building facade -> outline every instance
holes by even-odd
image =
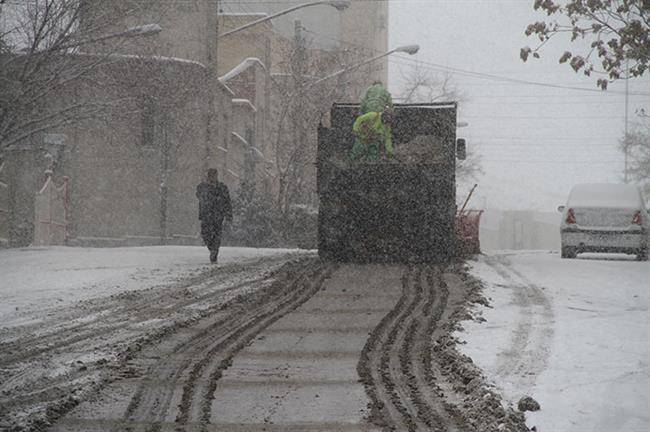
[[[51,215],[39,214],[35,198],[50,175],[56,185],[66,178],[66,231],[64,243],[70,245],[104,246],[197,243],[198,226],[196,198],[193,191],[211,161],[217,159],[216,146],[206,146],[210,134],[206,124],[211,102],[204,90],[208,79],[205,67],[197,63],[162,58],[150,59],[113,56],[111,62],[97,69],[85,82],[54,96],[51,100],[64,104],[70,101],[89,101],[106,108],[90,118],[36,135],[5,153],[3,159],[9,190],[7,206],[12,214],[8,225],[9,245],[48,244],[47,240],[37,238],[39,225]],[[95,82],[111,83],[98,87]]]
[[[389,12],[388,1],[376,1],[352,0],[349,8],[340,11],[330,6],[322,5],[301,9],[286,15],[273,19],[273,27],[276,33],[286,39],[292,39],[295,34],[295,22],[299,21],[310,41],[310,47],[317,50],[341,50],[346,49],[354,51],[355,55],[348,61],[352,64],[388,51],[388,22]],[[252,2],[245,0],[228,0],[220,3],[220,13],[233,16],[251,14],[273,14],[305,2],[301,0],[281,0],[270,2]],[[388,75],[388,60],[384,58],[366,68],[367,83],[359,84],[356,93],[360,93],[369,84],[378,79],[386,83]],[[275,68],[272,72],[279,72]]]

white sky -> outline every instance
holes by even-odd
[[[622,82],[611,85],[607,92],[593,92],[531,86],[455,73],[452,78],[466,98],[460,104],[460,119],[469,122],[469,126],[459,130],[459,136],[467,137],[469,149],[480,153],[485,174],[478,180],[480,193],[473,205],[496,209],[533,209],[551,211],[564,202],[572,184],[582,182],[614,182],[622,180],[623,156],[617,149],[617,142],[624,132],[625,86]],[[524,64],[519,57],[520,48],[527,45],[534,47],[537,40],[524,36],[525,26],[538,19],[531,0],[390,0],[389,47],[418,43],[422,48],[416,56],[392,56],[389,60],[389,85],[394,94],[399,91],[401,76],[411,70],[414,59],[424,62],[423,66],[441,70],[431,64],[518,79],[596,90],[595,77],[588,78],[574,72],[567,64],[560,65],[557,60],[564,50],[571,47],[567,39],[558,39],[545,46],[541,60],[532,59]],[[636,108],[650,109],[650,74],[642,78],[630,80],[629,93],[645,93],[649,96],[629,96],[630,120],[634,121]]]

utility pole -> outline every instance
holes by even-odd
[[[306,132],[307,115],[305,78],[307,74],[306,67],[307,56],[305,40],[302,31],[301,20],[294,20],[294,35],[295,53],[292,66],[293,78],[296,88],[296,99],[294,103],[294,109],[292,117],[293,121],[293,127],[294,147],[296,147],[296,162],[289,170],[286,186],[285,197],[285,212],[288,208],[290,196],[300,195],[300,190],[289,191],[289,187],[297,187],[299,178],[303,175],[300,162],[306,141],[307,141]]]
[[[204,166],[205,170],[210,167],[213,145],[213,141],[217,138],[216,109],[216,93],[218,90],[218,65],[217,60],[218,56],[217,49],[218,44],[217,40],[218,36],[218,21],[217,16],[219,5],[219,0],[207,0],[207,41],[206,45],[207,73],[208,97],[209,101],[208,114],[206,120],[206,136]]]
[[[625,156],[625,164],[623,176],[623,182],[627,183],[628,180],[627,175],[627,167],[629,155],[628,154],[628,128],[627,128],[629,108],[630,90],[630,60],[626,58],[625,63],[625,70],[626,68],[625,77],[625,135],[623,135],[623,152]]]

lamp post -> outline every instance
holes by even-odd
[[[344,10],[350,6],[350,1],[346,0],[318,0],[298,5],[291,7],[271,15],[264,17],[218,35],[218,38],[222,38],[247,29],[262,23],[303,8],[320,5],[325,5],[333,7],[340,11]]]
[[[302,96],[306,96],[305,90],[307,90],[325,81],[361,67],[394,53],[399,52],[403,52],[412,55],[416,54],[419,50],[419,45],[415,44],[413,45],[409,45],[398,47],[387,52],[370,58],[328,75],[308,84],[305,86],[300,85],[299,89],[291,94],[288,100],[291,101],[298,93]],[[287,114],[290,103],[287,103],[279,119],[283,119]]]
[[[402,46],[391,50],[387,52],[373,57],[333,73],[317,80],[309,84],[307,88],[314,86],[324,81],[335,77],[343,74],[350,71],[357,69],[365,65],[387,56],[394,53],[401,52],[406,53],[412,55],[416,54],[419,50],[419,45],[416,44],[412,45]]]
[[[129,38],[154,35],[161,32],[162,30],[161,26],[157,24],[146,24],[139,26],[131,27],[124,31],[118,32],[78,41],[62,45],[56,49],[59,50],[63,50],[77,47],[83,45],[94,43],[116,38]]]

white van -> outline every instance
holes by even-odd
[[[561,239],[561,258],[575,258],[580,252],[606,252],[635,254],[638,260],[648,260],[650,217],[646,208],[639,187],[627,184],[577,184],[571,189],[566,206],[559,206],[558,211],[562,212],[562,220],[560,229]]]

